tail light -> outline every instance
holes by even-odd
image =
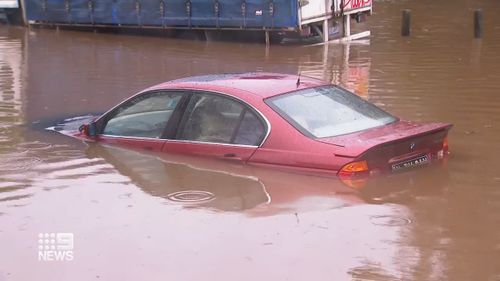
[[[369,171],[367,162],[365,160],[361,161],[357,161],[349,163],[343,166],[341,169],[338,173],[339,176],[352,176],[352,175],[361,173]]]
[[[348,186],[355,189],[359,189],[363,188],[366,184],[366,180],[364,176],[356,177],[356,175],[362,174],[366,175],[369,170],[367,162],[365,160],[361,161],[357,161],[346,164],[341,169],[338,173],[338,175],[342,182]]]
[[[437,159],[443,159],[445,155],[447,155],[449,153],[449,149],[448,138],[447,136],[443,139],[442,148],[442,149],[438,151],[436,155],[437,155]]]
[[[444,152],[445,153],[446,153],[450,150],[449,149],[448,137],[446,136],[443,140],[443,144],[442,148]]]

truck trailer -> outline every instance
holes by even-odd
[[[25,17],[30,25],[81,26],[108,27],[121,27],[171,29],[228,30],[254,30],[264,31],[267,40],[270,33],[279,33],[285,35],[305,37],[319,35],[325,42],[332,39],[349,40],[369,35],[369,31],[355,35],[351,35],[350,30],[351,19],[361,22],[372,12],[372,0],[22,0],[25,8]]]

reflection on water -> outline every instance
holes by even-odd
[[[88,150],[88,154],[104,158],[106,162],[112,164],[119,173],[129,177],[133,183],[151,195],[166,198],[168,202],[183,203],[186,207],[202,206],[224,211],[238,211],[253,208],[260,204],[269,202],[270,199],[266,192],[265,187],[259,180],[251,175],[237,174],[227,170],[218,170],[209,164],[205,167],[196,164],[198,159],[188,159],[191,161],[184,163],[166,158],[164,162],[156,155],[141,154],[135,151],[97,145]]]
[[[310,50],[310,54],[299,59],[298,74],[310,76],[324,80],[334,84],[341,85],[368,100],[369,96],[370,57],[363,56],[363,52],[365,52],[370,44],[370,40],[361,40],[348,44],[319,46],[305,46],[303,47]],[[311,56],[315,56],[314,60]]]
[[[8,177],[3,176],[12,172],[16,174],[20,171],[28,169],[39,161],[39,159],[27,156],[25,152],[16,148],[16,145],[22,141],[22,136],[15,127],[24,123],[23,119],[21,89],[23,65],[23,46],[21,38],[10,38],[9,33],[3,30],[0,33],[0,152],[2,156],[0,159],[0,201],[2,205],[18,205],[31,196],[30,192],[25,189],[30,186],[29,181],[22,178]],[[6,213],[0,209],[0,215]]]
[[[178,155],[166,155],[148,154],[128,149],[97,145],[93,145],[85,151],[89,158],[99,157],[105,159],[109,163],[121,174],[130,178],[132,182],[144,191],[149,194],[167,199],[167,203],[183,203],[186,208],[203,207],[221,211],[243,211],[252,216],[261,215],[270,215],[280,213],[294,213],[300,211],[308,211],[333,209],[363,203],[356,191],[349,189],[336,179],[295,174],[276,171],[271,171],[257,167],[226,162],[220,160],[208,159]]]
[[[146,280],[256,280],[500,280],[500,215],[500,176],[496,165],[500,143],[499,122],[500,24],[494,14],[500,7],[496,1],[460,1],[451,6],[438,1],[423,4],[419,1],[378,1],[375,13],[370,19],[372,39],[358,44],[318,46],[266,46],[246,43],[207,42],[80,32],[0,27],[0,280],[67,279]],[[156,155],[120,148],[83,143],[44,129],[67,118],[102,112],[140,89],[165,80],[200,74],[242,71],[268,71],[300,73],[343,85],[402,118],[423,121],[439,120],[456,124],[449,137],[452,153],[446,168],[419,169],[402,175],[373,179],[363,190],[350,189],[335,179],[296,174],[199,158],[192,158],[176,155]],[[42,262],[37,260],[37,236],[39,232],[72,232],[75,236],[75,260],[71,262]],[[485,35],[483,40],[472,40],[470,11],[480,5],[485,11]],[[400,10],[411,7],[414,15],[412,38],[399,38]],[[64,121],[77,126],[81,118]]]

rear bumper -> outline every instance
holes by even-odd
[[[441,189],[449,183],[449,175],[447,167],[448,157],[442,159],[435,159],[429,164],[424,166],[416,167],[401,171],[395,172],[387,171],[375,173],[345,177],[339,176],[343,183],[350,187],[358,190],[364,195],[364,199],[382,197],[389,193],[408,189],[431,190],[435,191]]]

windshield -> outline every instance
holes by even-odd
[[[269,105],[297,129],[307,136],[318,138],[331,137],[355,132],[392,123],[397,119],[374,105],[362,99],[356,95],[344,89],[333,86],[321,86],[323,87],[312,88],[301,90],[267,99],[266,102]]]

